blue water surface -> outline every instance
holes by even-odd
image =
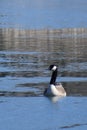
[[[0,26],[1,28],[6,27],[22,28],[29,29],[47,28],[64,28],[83,27],[87,27],[87,14],[86,16],[87,8],[87,1],[85,0],[49,0],[18,0],[1,0],[0,3]]]
[[[10,98],[1,97],[0,100],[0,126],[1,130],[37,130],[35,129],[44,130],[82,130],[86,130],[87,128],[87,112],[86,114],[87,106],[87,97],[82,97],[80,98],[76,97],[72,97],[60,98],[58,101],[58,102],[53,103],[53,99],[51,99],[44,97],[24,97],[18,98],[16,97],[12,98],[8,97]]]

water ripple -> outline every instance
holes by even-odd
[[[87,125],[87,123],[82,123],[84,124],[80,123],[82,124],[75,124],[67,126],[60,127],[60,129],[65,129],[72,128],[76,127],[83,126]]]

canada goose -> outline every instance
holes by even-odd
[[[66,96],[66,92],[61,83],[58,83],[57,85],[56,81],[57,75],[57,71],[58,69],[56,65],[50,65],[49,68],[50,71],[51,69],[52,73],[52,74],[49,86],[44,92],[44,95],[47,96]]]

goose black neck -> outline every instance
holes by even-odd
[[[54,86],[56,81],[57,75],[57,68],[56,70],[52,72],[51,81],[50,79],[50,84],[54,84]]]

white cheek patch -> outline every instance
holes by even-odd
[[[58,68],[55,66],[51,69],[54,71]]]

